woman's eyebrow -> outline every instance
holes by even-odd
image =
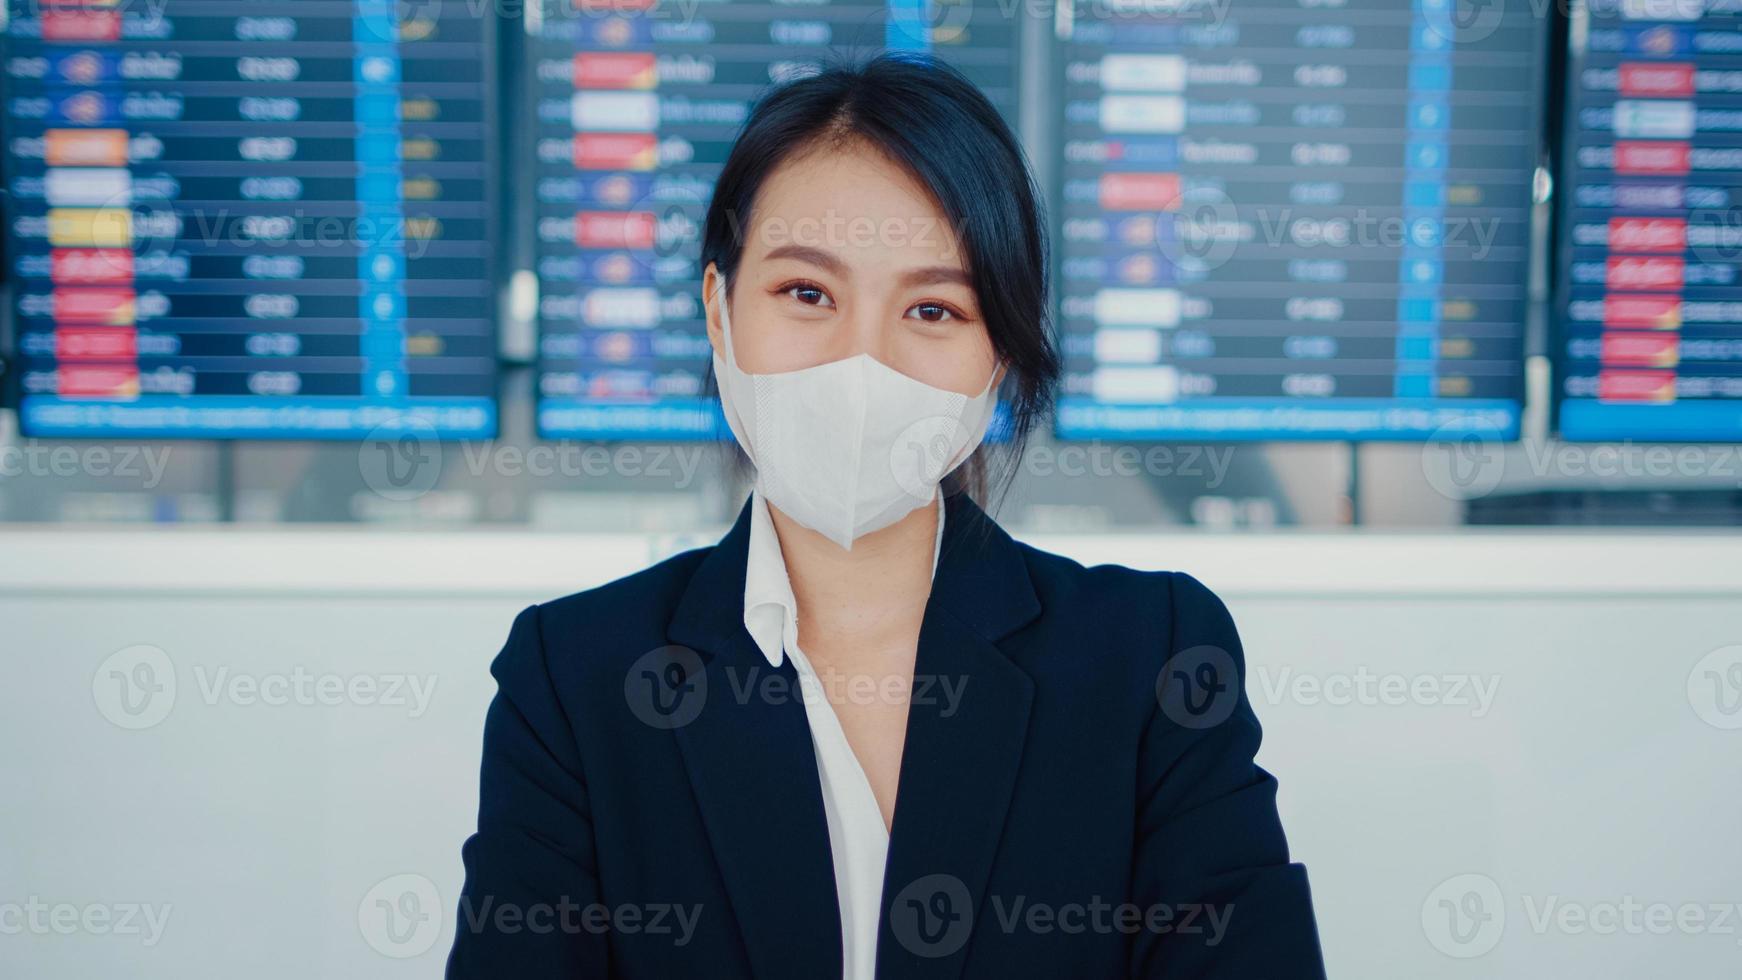
[[[764,256],[764,261],[779,259],[792,259],[817,266],[838,277],[845,279],[850,278],[850,272],[846,264],[838,257],[828,251],[815,247],[790,244],[776,247]]]
[[[929,266],[909,270],[900,277],[901,284],[908,286],[930,285],[940,283],[955,283],[972,288],[972,283],[967,272],[959,267],[945,266]]]

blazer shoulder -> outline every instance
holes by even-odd
[[[1137,631],[1164,639],[1163,648],[1169,650],[1192,645],[1197,637],[1225,637],[1233,631],[1233,620],[1223,600],[1199,579],[1185,571],[1137,569],[1114,563],[1086,565],[1068,557],[1019,542],[1038,596],[1046,613],[1074,618],[1089,617],[1090,621],[1128,623]]]
[[[1180,572],[1137,569],[1117,563],[1084,564],[1065,555],[1044,550],[1022,541],[1016,541],[1037,592],[1044,604],[1049,598],[1058,601],[1085,601],[1096,600],[1122,603],[1139,600],[1153,607],[1159,599],[1164,609],[1170,601],[1175,577],[1189,577]]]
[[[717,546],[709,545],[677,553],[648,567],[606,583],[535,605],[546,655],[555,669],[563,665],[579,667],[587,663],[614,663],[618,654],[631,660],[664,643],[665,630],[698,565]]]

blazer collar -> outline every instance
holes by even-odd
[[[746,506],[751,511],[747,545],[746,578],[743,605],[743,619],[758,647],[773,667],[780,667],[784,659],[783,639],[785,627],[796,614],[797,604],[776,530],[765,498],[755,490]],[[947,527],[946,497],[940,494],[934,505],[938,514],[937,532],[934,540],[931,575],[935,578],[944,532]]]
[[[972,923],[986,914],[986,888],[1020,767],[1033,697],[1033,681],[997,644],[1041,614],[1020,546],[967,496],[959,493],[947,497],[944,536],[918,639],[915,675],[885,875],[877,958],[878,977],[953,980],[962,970]],[[673,728],[755,976],[767,980],[813,980],[842,974],[841,929],[826,820],[808,722],[791,660],[773,670],[743,626],[743,605],[751,514],[748,500],[730,530],[697,565],[668,625],[667,637],[687,653],[673,658],[701,675],[676,678],[701,705]]]
[[[930,604],[941,606],[980,636],[994,642],[1038,617],[1040,606],[1017,543],[964,492],[945,496],[942,535],[938,544]],[[731,528],[696,568],[668,626],[668,638],[702,651],[718,644],[718,639],[741,629],[754,500],[746,498]]]

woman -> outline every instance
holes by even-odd
[[[1081,565],[1013,541],[971,498],[988,484],[981,445],[999,385],[1010,382],[1014,448],[1041,415],[1060,368],[1046,326],[1046,258],[1041,211],[1018,145],[991,105],[961,75],[928,58],[886,56],[784,85],[758,103],[723,169],[705,225],[703,297],[724,415],[755,468],[755,490],[724,539],[615,582],[522,611],[492,669],[500,688],[486,721],[478,830],[462,848],[466,871],[450,978],[703,978],[1320,977],[1323,971],[1304,869],[1290,862],[1274,803],[1275,780],[1252,762],[1261,731],[1243,692],[1241,646],[1223,603],[1189,575]]]

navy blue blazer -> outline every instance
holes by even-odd
[[[1190,575],[1081,564],[1016,542],[965,495],[948,497],[939,563],[922,621],[884,885],[876,971],[880,978],[1323,978],[1323,967],[1305,869],[1290,860],[1275,805],[1275,778],[1253,763],[1261,728],[1244,693],[1242,647],[1224,603]],[[807,718],[790,659],[771,669],[741,622],[750,516],[748,502],[719,544],[678,554],[630,577],[521,611],[491,669],[499,688],[486,717],[478,829],[462,846],[465,875],[447,976],[480,980],[739,978],[817,980],[842,977],[841,932],[828,833]]]

